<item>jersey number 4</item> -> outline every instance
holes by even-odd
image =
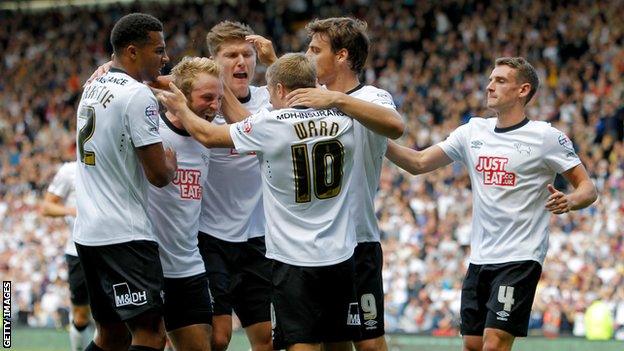
[[[312,164],[310,165],[308,154],[308,148],[306,144],[299,144],[291,146],[295,185],[295,201],[299,203],[311,202],[311,190],[310,167],[314,176],[314,194],[319,199],[326,199],[334,197],[340,194],[343,174],[344,152],[344,146],[337,140],[331,140],[317,143],[312,147]]]
[[[95,166],[95,153],[92,151],[88,151],[84,149],[84,144],[92,138],[94,132],[96,119],[95,114],[95,109],[91,106],[85,106],[80,109],[79,118],[81,119],[85,119],[86,121],[83,127],[79,130],[78,139],[78,144],[80,160],[86,165]]]

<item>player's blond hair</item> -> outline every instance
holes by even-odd
[[[190,99],[190,94],[193,88],[193,83],[199,74],[205,73],[220,79],[220,69],[217,63],[211,59],[203,57],[184,57],[178,64],[174,66],[171,72],[174,84],[181,90],[188,99]]]
[[[267,68],[266,76],[267,84],[273,87],[279,83],[287,89],[292,90],[300,88],[307,88],[316,86],[317,75],[315,65],[302,53],[289,53],[283,55]]]
[[[209,52],[213,57],[217,55],[223,44],[230,41],[234,41],[245,40],[245,36],[255,34],[251,27],[240,22],[231,21],[225,20],[213,26],[206,36],[206,41]]]

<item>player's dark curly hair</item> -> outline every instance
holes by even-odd
[[[140,45],[146,44],[149,39],[149,32],[154,31],[159,32],[163,32],[163,25],[158,19],[151,15],[142,13],[133,13],[122,17],[115,24],[111,32],[110,41],[115,53],[120,53],[122,49],[131,44]]]

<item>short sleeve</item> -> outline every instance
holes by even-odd
[[[156,143],[163,142],[158,132],[159,118],[159,112],[158,103],[152,92],[147,88],[140,88],[129,101],[126,111],[127,124],[132,141],[135,147],[139,147]]]
[[[544,146],[544,159],[548,167],[557,173],[563,173],[581,163],[581,162],[575,151],[571,140],[562,132],[553,127],[548,127],[545,132],[543,144]]]
[[[61,198],[66,198],[71,191],[74,185],[72,182],[73,177],[71,176],[72,168],[70,163],[65,163],[59,170],[56,174],[53,180],[49,186],[47,191]]]
[[[465,153],[464,152],[464,146],[466,143],[466,136],[470,123],[461,126],[456,129],[443,141],[437,144],[452,160],[457,161],[463,161]]]
[[[230,125],[230,135],[233,141],[236,150],[239,153],[262,152],[264,145],[270,142],[271,138],[275,138],[274,133],[271,133],[269,128],[270,120],[270,112],[263,110],[256,114],[252,115],[241,121]]]
[[[371,96],[371,98],[370,102],[388,108],[395,110],[396,110],[396,106],[392,97],[391,94],[386,91],[381,89],[377,89],[373,96]]]

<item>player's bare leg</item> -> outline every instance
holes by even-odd
[[[272,346],[271,329],[272,331],[271,322],[267,321],[253,324],[245,328],[245,331],[250,342],[252,351],[270,351],[273,349]]]
[[[483,351],[511,351],[512,347],[515,337],[511,334],[505,331],[499,329],[491,328],[485,328],[484,332],[483,343]]]
[[[131,340],[131,336],[126,326],[123,322],[115,323],[100,323],[96,322],[96,332],[94,342],[100,349],[114,351],[126,351],[130,345]]]
[[[322,348],[323,351],[351,351],[353,350],[352,346],[352,342],[348,341],[346,342],[339,342],[327,343],[323,343]]]
[[[386,351],[388,350],[386,341],[383,335],[376,338],[359,341],[353,343],[357,351]]]
[[[74,324],[78,327],[82,327],[87,325],[90,323],[91,319],[90,309],[89,305],[72,305],[72,320]]]
[[[89,305],[73,305],[72,303],[71,310],[70,341],[72,350],[78,350],[82,351],[90,342],[94,336],[94,331],[95,327],[91,323],[91,314]]]
[[[153,312],[147,312],[129,320],[126,322],[131,333],[132,337],[132,345],[145,346],[160,350],[164,349],[166,342],[166,333],[162,316]]]
[[[168,335],[173,345],[175,350],[194,351],[211,351],[211,341],[212,329],[210,325],[206,324],[196,324],[174,330],[169,332]]]
[[[286,347],[287,351],[321,351],[322,349],[321,345],[320,343],[310,344],[299,343],[291,345],[290,344],[287,348]]]
[[[491,328],[485,328],[484,336],[463,336],[463,351],[511,351],[515,337],[509,333],[499,329]]]
[[[227,348],[231,339],[232,333],[232,319],[231,315],[218,315],[212,317],[212,349],[215,351],[225,351]]]
[[[463,336],[463,351],[481,351],[483,348],[483,336],[479,336],[469,335],[467,336]]]

